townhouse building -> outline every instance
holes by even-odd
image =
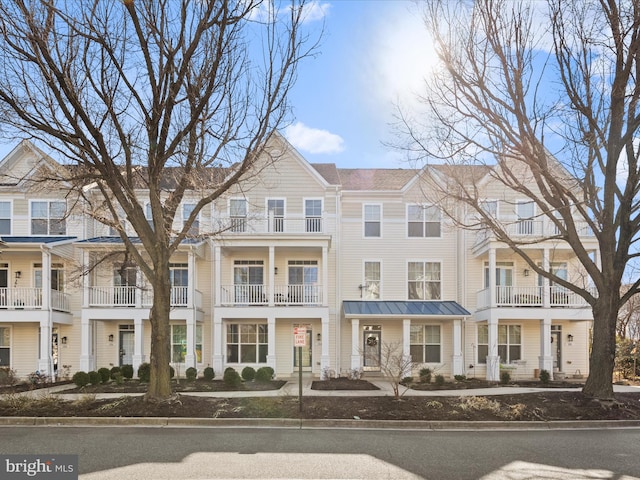
[[[219,376],[225,368],[272,366],[281,379],[292,375],[299,367],[317,377],[362,369],[372,375],[379,373],[385,345],[393,345],[418,368],[428,367],[445,376],[461,375],[498,380],[501,366],[520,378],[531,378],[541,370],[587,375],[591,311],[579,296],[533,273],[526,263],[488,232],[461,229],[445,217],[439,205],[429,200],[424,178],[438,179],[439,169],[341,169],[332,164],[310,164],[279,135],[271,139],[281,158],[264,166],[258,176],[238,186],[201,213],[189,239],[185,240],[171,260],[171,362],[179,374],[192,365],[201,371],[210,365]],[[10,367],[22,378],[35,371],[54,376],[126,364],[136,367],[149,359],[150,339],[149,313],[153,294],[137,266],[123,252],[122,242],[112,229],[89,218],[77,204],[71,205],[62,184],[55,188],[28,181],[37,171],[62,167],[25,140],[0,162],[0,367]],[[486,177],[486,207],[512,227],[513,234],[532,239],[528,247],[542,266],[574,282],[587,282],[569,245],[556,240],[535,241],[554,226],[536,216],[534,204],[494,184]],[[301,359],[294,349],[294,329],[305,326],[306,343]],[[186,220],[195,204],[196,196],[185,199],[176,222]],[[597,256],[597,242],[585,225],[583,242]]]

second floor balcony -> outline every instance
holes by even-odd
[[[39,310],[48,309],[49,307],[43,297],[43,288],[21,287],[2,287],[0,290],[0,309],[7,310]],[[49,300],[51,309],[57,311],[68,313],[71,311],[70,304],[71,295],[54,289],[49,291]]]
[[[226,306],[317,306],[323,304],[323,287],[318,284],[303,284],[275,285],[270,289],[268,285],[254,284],[239,284],[235,285],[222,285],[220,289],[220,304]]]
[[[579,295],[563,287],[557,286],[551,286],[546,289],[541,286],[522,287],[506,286],[496,286],[494,290],[494,297],[492,300],[490,289],[486,288],[477,292],[477,301],[476,306],[478,310],[489,308],[516,307],[539,307],[562,308],[585,308],[589,307],[588,303]],[[596,293],[593,290],[592,295]]]
[[[221,224],[226,227],[224,230],[225,234],[241,235],[244,234],[270,234],[274,235],[285,234],[295,234],[316,235],[324,233],[324,222],[322,216],[298,216],[294,215],[280,216],[256,216],[236,216],[222,217]]]
[[[153,290],[145,288],[141,288],[133,286],[94,286],[88,288],[88,306],[102,308],[114,307],[135,308],[151,308],[153,301]],[[202,292],[194,289],[194,297],[191,301],[189,297],[189,287],[185,286],[175,286],[171,288],[171,307],[180,308],[192,308],[201,309],[203,304]]]

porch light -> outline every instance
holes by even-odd
[[[20,279],[21,277],[21,271],[16,271],[15,274],[15,279]]]
[[[317,341],[320,342],[321,340],[321,333],[317,333]]]
[[[278,267],[274,267],[274,274],[277,275],[278,273]]]
[[[530,270],[528,269],[524,269],[524,276],[527,277],[529,276],[530,272]]]
[[[108,341],[111,343],[115,342],[114,341],[114,336],[115,335],[112,334],[108,335]]]
[[[62,345],[66,345],[67,343],[67,338],[68,337],[65,336],[61,337],[61,343]]]
[[[573,342],[574,338],[572,334],[568,334],[567,337],[568,342],[571,343]]]

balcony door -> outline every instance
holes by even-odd
[[[8,277],[9,265],[6,263],[0,263],[0,307],[6,307],[8,302],[8,297],[7,299],[8,294],[7,290],[8,286],[8,281],[9,275]]]
[[[234,280],[235,302],[241,304],[256,304],[265,303],[266,299],[264,293],[264,266],[262,260],[236,260],[234,263]]]
[[[524,202],[518,202],[517,207],[518,226],[517,233],[520,235],[534,235],[534,220],[533,220],[535,211],[534,207],[534,203],[530,201]]]
[[[282,199],[267,199],[268,222],[269,226],[268,229],[269,232],[284,232],[285,201]]]
[[[496,300],[498,304],[511,303],[512,299],[513,281],[513,268],[514,270],[513,262],[496,262],[496,281],[495,290]],[[489,271],[489,265],[485,261],[485,288],[489,288],[490,284]]]
[[[171,291],[171,305],[178,306],[187,305],[188,287],[188,264],[179,264],[170,264],[170,284],[172,288]]]
[[[289,283],[289,302],[294,303],[303,303],[305,304],[318,303],[318,268],[317,261],[313,260],[305,260],[301,261],[298,260],[294,261],[289,261],[288,269]]]

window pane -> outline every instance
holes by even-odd
[[[478,363],[481,364],[486,364],[486,358],[488,355],[488,345],[478,345]]]
[[[268,325],[264,324],[260,324],[262,325],[258,325],[258,342],[262,344],[267,344],[268,342]]]
[[[424,327],[420,326],[411,325],[410,330],[410,343],[413,344],[422,344],[423,342],[423,328]]]
[[[439,300],[441,297],[441,288],[440,283],[430,282],[425,284],[426,292],[425,299],[430,300]]]
[[[227,326],[227,343],[239,343],[238,326],[239,325],[232,324]]]
[[[380,237],[381,235],[381,227],[379,222],[365,222],[365,228],[364,233],[365,237]]]
[[[424,363],[425,359],[424,358],[423,350],[424,350],[422,345],[411,345],[410,348],[410,352],[411,358],[413,362]]]
[[[365,221],[369,221],[376,222],[380,221],[380,205],[365,205],[364,208],[364,213]]]
[[[441,213],[439,208],[434,206],[429,206],[424,209],[424,218],[426,222],[434,222],[439,224],[441,220]]]
[[[257,359],[256,354],[256,348],[257,348],[255,344],[250,345],[242,344],[241,349],[241,363],[256,363]]]
[[[257,339],[256,325],[250,324],[244,324],[239,326],[241,327],[240,331],[240,343],[244,344],[249,343],[255,344]]]
[[[227,347],[227,362],[230,363],[238,363],[238,354],[239,346],[236,344],[228,344]]]
[[[408,236],[411,237],[423,237],[423,223],[410,222],[408,225]]]
[[[10,345],[10,332],[9,328],[5,327],[0,327],[0,347],[9,347]]]
[[[305,200],[305,215],[308,217],[312,216],[315,217],[320,217],[322,213],[322,200]]]
[[[268,346],[266,345],[259,345],[258,349],[258,363],[267,363]]]
[[[230,199],[230,216],[242,217],[246,216],[246,200],[242,199]]]
[[[440,361],[440,346],[438,345],[427,345],[425,346],[426,358],[426,362],[429,363],[439,363]]]
[[[512,344],[520,344],[521,342],[521,327],[518,325],[511,325],[513,326],[509,326],[509,343]]]
[[[172,343],[186,343],[186,326],[184,325],[173,325],[172,328]]]
[[[48,235],[48,221],[45,219],[33,219],[31,222],[31,233],[34,235]]]
[[[430,262],[424,263],[424,274],[425,280],[438,281],[441,279],[440,274],[440,263]]]
[[[441,235],[441,227],[440,223],[435,223],[429,222],[425,224],[425,237],[440,237]]]
[[[478,325],[477,330],[478,328],[478,344],[488,344],[488,326],[486,325]]]
[[[422,222],[424,218],[423,215],[424,209],[419,205],[409,205],[408,208],[407,212],[408,216],[408,221],[411,222]]]
[[[32,218],[48,218],[48,207],[47,202],[32,202],[31,207],[31,214]]]
[[[66,206],[65,202],[51,202],[50,205],[50,217],[53,218],[57,219],[64,218],[66,211]]]
[[[521,359],[521,348],[518,344],[517,346],[510,346],[509,349],[509,361],[512,362],[516,361]]]
[[[507,326],[505,325],[499,325],[498,328],[498,343],[501,344],[507,344]]]
[[[0,202],[0,218],[10,218],[11,216],[11,203],[9,202]]]
[[[0,219],[0,234],[7,235],[11,234],[11,220],[9,219]]]
[[[422,280],[424,275],[424,264],[421,262],[409,262],[408,267],[408,277],[409,281]]]
[[[425,342],[429,344],[440,344],[440,326],[425,326]]]
[[[507,354],[508,353],[507,346],[505,345],[498,345],[498,354],[500,358],[500,362],[503,363],[508,363],[509,361]]]
[[[66,223],[65,219],[63,219],[57,220],[53,219],[51,220],[50,221],[50,230],[49,234],[52,235],[62,235],[66,234]]]

